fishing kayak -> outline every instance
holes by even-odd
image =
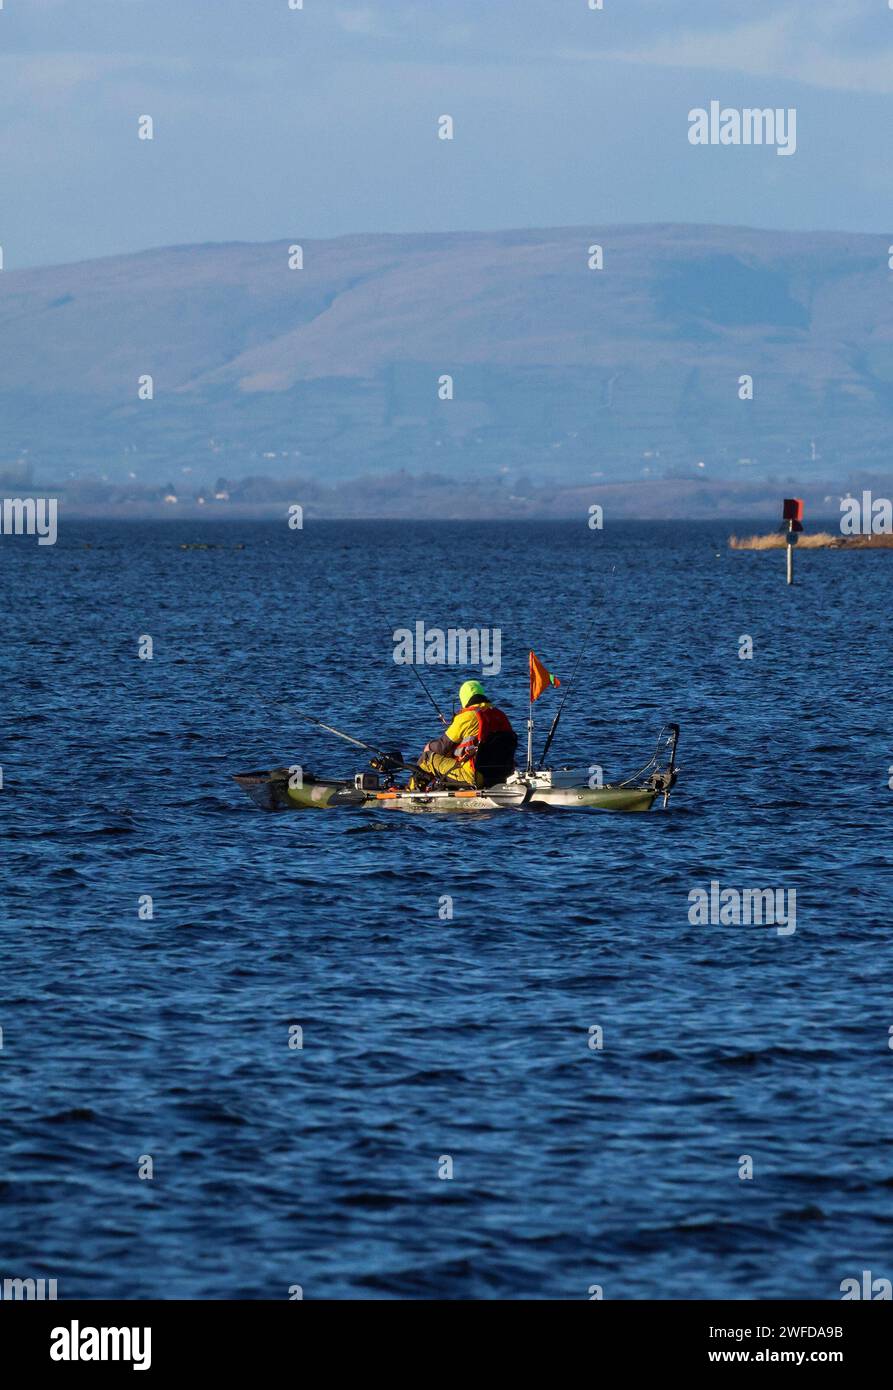
[[[359,773],[349,780],[318,777],[301,768],[285,768],[236,774],[234,779],[258,807],[266,811],[314,809],[359,808],[378,810],[399,810],[413,813],[490,811],[498,809],[543,809],[582,810],[597,809],[630,812],[649,810],[659,796],[666,804],[677,777],[675,758],[679,729],[670,724],[661,733],[654,755],[635,777],[617,784],[593,785],[588,770],[568,768],[513,772],[505,781],[486,788],[439,784],[420,791],[397,783],[390,772]]]

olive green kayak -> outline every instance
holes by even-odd
[[[331,809],[348,806],[414,812],[468,812],[509,808],[603,809],[621,811],[647,811],[664,790],[662,786],[649,785],[591,787],[585,782],[556,786],[538,774],[483,789],[443,788],[421,791],[403,787],[377,788],[358,786],[353,782],[317,778],[305,772],[298,780],[286,767],[269,771],[237,774],[235,780],[254,802],[264,810],[299,809]]]
[[[637,776],[622,783],[597,785],[584,769],[539,769],[529,773],[516,771],[503,782],[483,788],[441,783],[420,791],[396,783],[396,773],[363,772],[348,781],[316,776],[299,766],[236,774],[235,780],[257,806],[267,811],[315,809],[359,808],[377,810],[398,810],[416,813],[447,812],[462,813],[508,809],[607,810],[629,812],[648,811],[659,796],[666,804],[678,772],[674,763],[679,727],[671,724],[662,730],[655,753]]]

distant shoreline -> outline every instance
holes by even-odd
[[[797,549],[893,549],[893,534],[863,534],[848,536],[823,531],[809,534],[800,533],[797,543]],[[778,549],[783,549],[787,543],[786,534],[781,531],[765,534],[756,534],[744,537],[730,536],[729,545],[730,549],[760,551]]]
[[[225,507],[181,505],[176,508],[152,504],[88,505],[68,504],[59,499],[59,521],[142,523],[172,525],[234,524],[248,522],[288,522],[288,503],[231,504]],[[491,511],[485,514],[460,511],[453,513],[388,509],[339,512],[305,507],[302,530],[319,524],[400,525],[424,524],[449,526],[530,525],[560,524],[587,527],[588,515],[579,511]],[[627,512],[605,518],[604,527],[591,533],[595,539],[609,535],[614,528],[631,528],[699,526],[716,532],[734,525],[742,529],[759,525],[760,516],[742,517],[742,513],[671,515],[638,515]],[[739,549],[767,549],[783,543],[783,539],[747,535],[730,537],[729,546]]]

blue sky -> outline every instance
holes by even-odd
[[[606,0],[600,12],[581,0],[310,0],[292,11],[287,0],[4,0],[0,16],[0,240],[7,268],[74,260],[174,243],[332,236],[344,233],[676,221],[882,232],[893,229],[890,147],[893,138],[893,12],[884,0]],[[768,148],[696,148],[688,143],[688,111],[715,98],[728,106],[797,107],[797,153],[784,159]],[[436,139],[436,119],[447,112],[456,120],[453,143]],[[146,113],[156,122],[153,143],[137,140],[137,118]]]

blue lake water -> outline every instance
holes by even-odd
[[[796,586],[784,586],[784,555],[729,552],[726,525],[500,525],[213,523],[63,523],[55,548],[24,537],[0,537],[0,688],[3,702],[0,899],[0,1276],[57,1277],[60,1297],[286,1298],[295,1284],[309,1297],[585,1298],[596,1283],[608,1298],[838,1298],[842,1278],[893,1275],[893,1080],[891,962],[890,618],[893,554],[799,553]],[[264,815],[231,781],[232,772],[289,763],[345,776],[363,768],[362,756],[293,718],[289,702],[370,741],[415,752],[439,727],[416,682],[392,660],[394,628],[415,625],[500,629],[503,669],[487,683],[523,734],[528,648],[566,681],[592,618],[598,619],[555,745],[556,761],[602,765],[611,779],[644,763],[665,718],[681,723],[680,780],[668,810],[645,815],[496,813],[458,818],[359,812]],[[796,931],[689,922],[689,891],[715,880],[724,887],[796,889]],[[424,674],[445,706],[470,670],[431,667]],[[549,691],[539,705],[538,743],[559,697]],[[140,635],[153,637],[153,660],[138,659]],[[291,1024],[303,1028],[303,1049],[288,1047]],[[139,919],[141,895],[152,895],[153,919]],[[437,915],[444,894],[454,898],[453,920]],[[742,636],[753,638],[753,660],[738,658]]]

